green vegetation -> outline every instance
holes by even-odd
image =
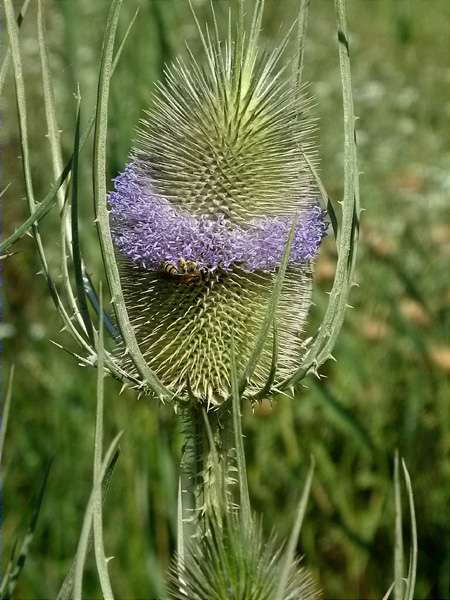
[[[275,526],[281,536],[288,539],[312,453],[317,466],[298,550],[329,600],[382,598],[393,579],[394,517],[393,460],[396,447],[405,459],[413,482],[419,539],[419,556],[416,598],[448,598],[448,389],[445,379],[450,369],[447,314],[450,229],[448,222],[448,100],[449,66],[446,39],[449,11],[446,0],[414,3],[408,0],[349,1],[349,25],[360,162],[363,217],[357,280],[345,324],[333,354],[337,360],[322,367],[323,380],[308,378],[294,399],[281,396],[273,406],[263,402],[254,414],[245,414],[246,456],[252,505],[262,516],[266,533]],[[53,459],[36,532],[15,596],[20,599],[55,598],[73,559],[91,486],[96,408],[96,372],[77,366],[76,360],[48,342],[67,343],[54,314],[44,278],[36,275],[38,268],[32,241],[25,237],[13,249],[16,255],[4,262],[4,317],[0,329],[7,361],[16,365],[15,384],[4,451],[3,516],[2,537],[6,564],[13,541],[26,531],[49,459]],[[171,411],[119,390],[117,383],[105,380],[105,445],[124,429],[120,453],[104,508],[104,542],[107,553],[115,557],[109,569],[117,599],[162,598],[164,573],[175,547],[177,474],[182,437]],[[162,63],[184,50],[184,39],[197,46],[196,33],[187,3],[181,0],[126,0],[121,15],[121,36],[139,4],[140,11],[112,82],[108,166],[111,178],[124,166],[136,124],[162,71]],[[55,101],[67,160],[72,149],[79,87],[82,100],[82,131],[94,109],[101,43],[109,1],[56,0],[47,2],[45,13],[50,64],[55,84]],[[342,197],[343,170],[341,100],[332,2],[312,2],[303,73],[317,102],[322,177],[333,200]],[[52,179],[49,146],[47,142],[36,29],[37,3],[31,3],[21,29],[29,119],[32,169],[38,198],[44,198]],[[2,188],[11,183],[2,200],[5,235],[26,218],[12,80],[9,73],[2,102]],[[95,227],[85,216],[91,213],[92,185],[90,178],[91,143],[80,151],[80,241],[93,266],[99,261]],[[324,245],[316,265],[316,305],[311,316],[311,333],[323,312],[335,265],[332,243]],[[267,0],[264,36],[269,46],[293,22],[296,0]],[[85,578],[86,598],[101,598],[93,558]],[[47,236],[60,237],[55,216],[49,213],[42,231]],[[226,19],[228,1],[216,2],[220,18]],[[48,259],[55,272],[61,271],[56,250]],[[208,15],[208,2],[197,2],[199,12]]]

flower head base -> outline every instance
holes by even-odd
[[[257,46],[262,3],[258,3],[249,37],[240,32],[235,41],[204,40],[205,66],[201,66],[191,53],[186,61],[179,59],[166,70],[166,82],[159,84],[151,107],[143,121],[129,165],[115,180],[115,190],[109,197],[113,235],[121,266],[122,286],[127,307],[142,354],[161,381],[180,399],[195,396],[201,403],[219,404],[230,395],[231,338],[235,345],[238,371],[244,371],[264,319],[276,275],[292,223],[296,224],[286,275],[276,313],[278,337],[277,383],[295,370],[302,351],[301,333],[311,300],[311,262],[325,233],[323,214],[317,204],[318,193],[310,167],[316,156],[310,139],[313,126],[308,114],[308,103],[292,81],[284,77],[280,63],[285,44],[267,56],[259,52]],[[266,383],[272,364],[272,340],[267,340],[247,389],[252,394]]]

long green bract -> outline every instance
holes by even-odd
[[[342,326],[350,292],[352,286],[358,237],[360,208],[359,201],[359,178],[356,149],[355,134],[355,119],[353,103],[348,38],[345,7],[345,0],[335,0],[338,31],[338,44],[343,101],[344,121],[344,192],[342,204],[342,217],[340,233],[337,240],[338,248],[338,256],[336,272],[327,309],[317,333],[298,370],[289,379],[284,382],[284,386],[293,386],[301,380],[310,370],[314,370],[329,358],[333,347]]]
[[[171,399],[172,395],[168,389],[164,387],[153,371],[149,368],[139,348],[133,328],[130,322],[123,295],[117,263],[111,234],[107,204],[106,175],[106,149],[108,105],[114,43],[121,4],[123,0],[114,0],[111,7],[105,34],[100,69],[94,137],[93,180],[94,203],[100,243],[105,270],[111,295],[111,301],[113,305],[124,343],[139,373],[154,392],[162,399]]]

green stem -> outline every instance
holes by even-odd
[[[201,478],[201,444],[199,443],[198,418],[195,412],[188,409],[182,412],[185,441],[180,467],[181,475],[181,509],[183,533],[183,539],[188,543],[196,531],[197,509],[198,483]],[[184,548],[184,555],[186,555],[186,548]]]
[[[188,544],[191,539],[204,533],[207,519],[213,516],[221,519],[227,508],[227,498],[230,491],[228,485],[229,481],[227,476],[231,458],[234,448],[232,433],[232,417],[228,407],[207,412],[200,406],[192,406],[184,410],[182,417],[184,422],[186,440],[181,461],[181,493],[182,537]],[[182,552],[186,557],[186,546]]]

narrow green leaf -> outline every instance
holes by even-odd
[[[116,52],[112,65],[111,71],[112,75],[115,71],[119,62],[126,43],[129,35],[139,13],[139,8],[137,8],[124,34]]]
[[[11,365],[9,373],[6,393],[2,413],[1,419],[0,434],[0,466],[2,462],[3,452],[5,439],[10,410],[12,395],[13,384],[14,376],[14,365]]]
[[[26,195],[29,211],[31,216],[37,209],[34,194],[30,165],[27,116],[25,90],[17,24],[15,21],[13,8],[11,0],[4,0],[5,13],[12,59],[16,92],[17,107],[19,126],[20,143],[22,156],[22,163]],[[56,294],[56,289],[48,271],[47,262],[44,250],[36,222],[33,222],[32,227],[33,236],[35,240],[39,258],[53,296]],[[0,252],[4,251],[3,247]]]
[[[57,201],[57,193],[70,171],[73,157],[71,157],[59,179],[52,187],[49,193],[40,205],[35,203],[29,160],[29,154],[25,91],[17,27],[14,21],[14,14],[11,0],[4,0],[7,27],[11,51],[16,89],[18,117],[26,195],[30,216],[22,226],[11,236],[0,245],[0,253],[7,248],[31,228],[38,252],[38,256],[42,267],[42,272],[46,278],[51,296],[66,328],[78,344],[85,349],[91,361],[96,351],[84,338],[73,322],[60,298],[58,291],[48,269],[45,252],[37,225],[39,221],[54,205]],[[109,354],[105,354],[105,359],[113,375],[120,380],[130,381],[130,378]],[[95,121],[94,114],[80,141],[80,149],[86,143]]]
[[[5,600],[5,593],[7,589],[10,579],[12,570],[14,569],[15,563],[16,549],[18,544],[18,540],[16,539],[13,544],[12,550],[11,550],[8,562],[4,569],[0,583],[0,600]]]
[[[395,586],[394,595],[394,600],[403,600],[404,580],[404,556],[402,522],[401,488],[401,484],[399,474],[399,456],[398,451],[396,449],[394,461],[394,480],[395,502],[395,537],[394,560],[394,582]]]
[[[94,311],[100,318],[100,310],[99,299],[94,285],[90,276],[87,272],[83,272],[83,283],[85,292]],[[104,310],[102,315],[104,328],[108,333],[114,340],[118,340],[120,337],[120,332],[117,330],[108,314]]]
[[[337,216],[330,198],[316,168],[314,166],[307,155],[303,150],[302,152],[303,156],[314,178],[319,189],[320,197],[321,202],[320,203],[322,207],[327,213],[329,215],[334,235],[336,240],[338,240],[339,228]]]
[[[231,381],[232,403],[233,427],[237,465],[237,474],[239,486],[240,498],[240,509],[242,526],[247,527],[251,525],[252,521],[251,509],[247,477],[245,453],[244,449],[241,416],[241,397],[239,391],[239,387],[235,352],[234,339],[232,336],[231,341]]]
[[[79,236],[78,186],[78,175],[79,171],[78,166],[79,162],[80,122],[80,106],[78,108],[76,120],[71,183],[71,219],[72,249],[73,263],[78,303],[79,308],[88,337],[92,345],[95,345],[93,327],[88,308],[84,285],[82,261]]]
[[[44,218],[46,214],[50,211],[57,201],[57,196],[59,188],[62,186],[71,170],[71,161],[66,164],[66,165],[60,177],[51,187],[49,191],[42,201],[33,212],[16,230],[13,234],[0,243],[0,252],[3,252],[7,250],[17,241],[34,225]]]
[[[289,575],[290,569],[295,559],[295,554],[306,510],[311,488],[315,466],[315,460],[311,456],[311,462],[301,497],[298,506],[296,519],[288,542],[285,554],[284,563],[277,588],[276,600],[284,600],[289,580]]]
[[[79,321],[81,328],[85,330],[91,345],[95,346],[93,328],[87,305],[86,288],[84,272],[85,270],[80,251],[78,229],[78,204],[77,199],[78,173],[72,173],[72,220],[63,218],[67,211],[61,210],[62,228],[62,262],[63,282],[65,286],[68,301],[75,316]],[[42,83],[47,126],[53,167],[54,177],[57,177],[62,168],[62,151],[51,82],[51,77],[45,41],[44,24],[41,0],[38,0],[38,38],[41,63]],[[77,294],[78,305],[74,295],[67,267],[66,244],[73,260]],[[80,148],[80,128],[78,115],[75,136],[75,146],[72,157],[72,163],[78,172],[78,160]],[[117,65],[128,35],[136,17],[136,13],[130,24],[117,52],[114,63]],[[64,186],[60,186],[58,196],[59,205],[62,210],[64,203]],[[89,133],[94,123],[94,116],[86,132]],[[80,96],[78,92],[78,106],[80,103]],[[87,138],[87,134],[83,138],[83,143]]]
[[[71,313],[72,320],[77,327],[81,328],[80,335],[86,340],[86,344],[95,348],[88,336],[86,329],[72,286],[71,274],[69,270],[73,262],[68,256],[72,257],[71,245],[68,242],[68,234],[71,240],[70,212],[71,204],[69,201],[69,188],[66,189],[64,202],[59,212],[60,250],[60,259],[61,271],[60,278],[63,284],[65,294],[64,298],[68,305],[67,313]]]

